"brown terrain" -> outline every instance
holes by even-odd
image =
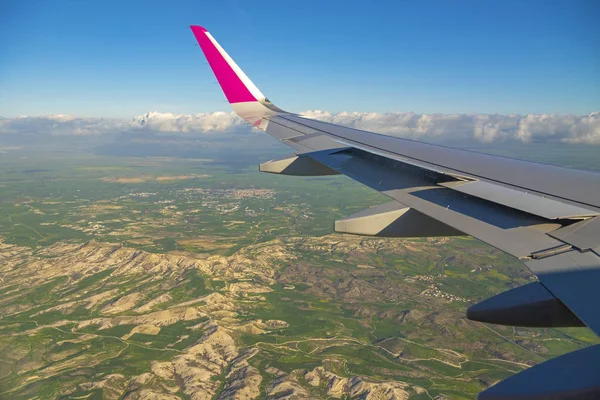
[[[471,357],[502,361],[492,365],[510,374],[543,359],[544,348],[537,342],[507,345],[503,334],[466,320],[451,304],[465,302],[446,296],[431,297],[426,291],[433,285],[441,291],[432,275],[411,275],[379,266],[370,255],[434,251],[436,240],[418,242],[379,240],[333,235],[319,238],[284,238],[247,246],[228,256],[177,252],[165,254],[150,253],[118,244],[93,241],[83,244],[59,243],[43,248],[32,249],[0,242],[0,350],[4,356],[0,366],[0,398],[29,397],[48,385],[53,388],[51,397],[62,395],[86,397],[86,393],[102,393],[102,398],[127,399],[258,399],[300,399],[317,398],[406,399],[412,396],[433,398],[422,383],[435,369],[423,360],[434,361],[459,373]],[[300,312],[321,309],[320,304],[339,304],[366,334],[354,336],[344,322],[326,337],[307,335],[304,339],[279,340],[274,336],[299,327],[292,317],[260,314],[271,307],[272,296],[278,292],[283,305],[294,305]],[[388,367],[374,367],[376,379],[362,373],[354,373],[346,366],[347,360],[331,350],[365,348],[384,363],[394,362],[406,369],[404,380]],[[273,352],[283,358],[301,356],[321,361],[285,370],[267,361]],[[374,320],[408,328],[404,337],[379,334]],[[352,261],[349,267],[327,267],[304,257],[307,252],[325,257],[342,266]],[[408,301],[418,306],[381,307],[376,304],[404,304]],[[442,259],[443,265],[469,263],[456,259]],[[302,300],[295,298],[298,284],[304,288]],[[464,376],[465,383],[476,378]]]

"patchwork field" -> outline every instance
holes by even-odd
[[[0,354],[0,398],[219,399],[365,398],[370,399],[469,399],[484,388],[527,367],[599,340],[588,329],[527,329],[493,326],[468,321],[463,314],[468,306],[490,296],[535,279],[520,262],[469,237],[408,240],[367,238],[331,233],[332,221],[387,199],[343,177],[309,178],[281,177],[256,173],[255,162],[275,157],[282,149],[244,150],[234,164],[214,161],[223,159],[218,146],[194,154],[108,155],[97,149],[73,152],[14,150],[0,156]]]

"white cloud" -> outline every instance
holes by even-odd
[[[498,115],[476,114],[427,114],[405,113],[344,112],[333,113],[317,110],[303,112],[302,115],[324,121],[385,134],[416,139],[423,138],[472,139],[485,142],[508,140],[526,141],[558,141],[570,143],[600,144],[600,112],[582,116],[563,114]],[[152,112],[128,120],[97,118],[87,118],[65,115],[57,115],[0,119],[0,134],[96,135],[137,131],[176,133],[246,132],[250,129],[234,112],[221,112],[190,114],[180,114]]]
[[[130,120],[116,119],[79,117],[61,114],[35,117],[25,116],[9,119],[0,119],[0,134],[35,134],[58,135],[95,135],[135,131],[143,131],[177,133],[194,133],[231,132],[245,126],[244,121],[232,112],[221,112],[190,114],[181,114],[150,112],[136,117]]]
[[[124,124],[120,121],[111,119],[95,118],[85,118],[59,114],[58,115],[38,116],[35,117],[25,116],[9,119],[4,119],[0,120],[0,134],[22,134],[45,135],[85,135],[98,134],[118,131]]]
[[[343,112],[333,113],[317,110],[303,112],[305,116],[332,123],[350,126],[354,128],[392,135],[416,139],[427,138],[474,139],[485,142],[490,142],[500,140],[516,140],[525,142],[551,140],[572,143],[600,144],[600,112],[582,116],[563,114],[530,114],[525,116],[515,115],[457,114],[376,113],[370,112]]]
[[[133,129],[145,128],[153,131],[164,132],[179,132],[183,133],[202,132],[226,132],[236,129],[245,125],[244,121],[232,112],[221,112],[190,114],[177,114],[167,113],[151,112],[136,117],[130,122],[129,126]]]

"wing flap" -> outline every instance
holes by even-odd
[[[374,161],[372,155],[354,151],[328,152],[312,152],[311,157],[333,169],[365,185],[374,189],[411,208],[459,231],[477,238],[516,257],[525,258],[536,252],[559,246],[563,243],[545,234],[561,227],[558,223],[552,221],[457,192],[451,189],[439,186],[435,181],[437,176],[427,175],[401,165],[385,164]]]
[[[597,252],[596,248],[600,250],[599,244],[600,242],[600,217],[595,217],[573,224],[550,233],[551,236],[571,245],[582,251],[586,251],[593,250]]]
[[[586,218],[600,214],[600,213],[578,206],[562,202],[524,191],[521,191],[484,181],[476,180],[478,181],[465,181],[457,183],[453,182],[439,184],[460,192],[532,214],[551,220],[562,219],[577,219]]]

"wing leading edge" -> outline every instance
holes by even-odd
[[[521,259],[538,278],[539,282],[510,290],[473,306],[466,314],[470,319],[507,325],[548,327],[559,326],[587,326],[600,335],[600,315],[597,311],[599,301],[595,292],[600,281],[600,174],[466,151],[373,133],[313,120],[282,110],[272,104],[249,79],[206,29],[192,25],[192,30],[227,98],[236,113],[249,123],[295,149],[295,153],[286,158],[262,163],[259,169],[264,172],[305,176],[343,174],[390,197],[393,201],[335,222],[335,231],[364,235],[400,237],[468,234]],[[568,354],[526,370],[480,393],[480,399],[528,398],[549,399],[583,396],[600,396],[600,344]],[[549,375],[553,380],[553,385],[546,384]],[[562,367],[569,363],[568,371]]]

